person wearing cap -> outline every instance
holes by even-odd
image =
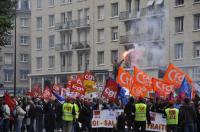
[[[177,132],[178,130],[178,125],[179,111],[178,109],[174,107],[174,105],[173,101],[169,101],[169,108],[166,108],[165,111],[166,116],[167,128],[167,132]]]
[[[75,108],[73,104],[70,99],[67,99],[65,103],[63,104],[62,108],[62,112],[63,128],[63,132],[71,132],[73,128],[73,123],[76,117],[75,117],[76,115]]]
[[[151,124],[150,115],[149,109],[147,105],[145,103],[144,99],[141,97],[139,97],[138,101],[134,106],[135,119],[134,117],[135,124],[135,131],[138,132],[145,132],[146,130],[146,120],[148,124]]]

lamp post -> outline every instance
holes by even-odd
[[[14,91],[14,97],[16,97],[16,36],[17,30],[16,32],[17,29],[16,28],[17,24],[16,26],[17,22],[16,24],[17,16],[17,3],[16,5],[17,1],[17,0],[14,1],[16,2],[15,5],[16,3],[15,8],[15,26],[14,30],[15,34],[15,39],[14,43],[15,41],[14,46],[14,87],[13,85]]]

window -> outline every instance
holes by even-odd
[[[111,53],[111,62],[112,64],[116,61],[114,60],[118,60],[118,50],[112,50]]]
[[[55,56],[49,56],[49,68],[54,68],[55,66]]]
[[[65,12],[62,12],[61,15],[61,23],[65,23],[66,21],[66,19]]]
[[[72,3],[72,0],[66,0],[69,2],[67,3]]]
[[[12,78],[13,70],[4,70],[4,81],[7,82],[12,82]]]
[[[18,9],[21,10],[26,10],[30,9],[29,4],[29,0],[18,0]]]
[[[28,62],[28,54],[21,54],[20,57],[20,62]]]
[[[67,21],[72,21],[72,11],[68,11],[67,14]]]
[[[65,0],[60,0],[61,4],[64,4],[65,2]]]
[[[84,54],[80,53],[78,55],[78,71],[84,70],[82,69],[83,67],[83,55]]]
[[[183,32],[183,31],[184,17],[176,17],[175,20],[175,31],[176,33]]]
[[[199,30],[200,28],[200,14],[195,14],[194,17],[194,30]]]
[[[200,42],[194,42],[194,58],[200,58]]]
[[[36,49],[42,49],[42,37],[38,37],[37,40],[37,45]]]
[[[48,5],[50,6],[54,6],[54,0],[48,0]]]
[[[54,15],[49,15],[49,27],[53,27],[55,23],[54,20],[55,22],[54,18]]]
[[[118,16],[118,3],[113,3],[112,6],[112,17],[114,17]]]
[[[12,46],[13,40],[13,35],[12,37],[11,33],[7,33],[9,34],[5,36],[5,43],[6,41],[5,46]]]
[[[36,69],[41,69],[42,67],[42,57],[37,57],[36,60]]]
[[[175,56],[175,59],[182,59],[183,57],[183,44],[181,43],[177,44],[175,44],[175,52],[174,50],[175,54],[174,52]]]
[[[200,0],[194,0],[194,3],[196,3],[200,2]]]
[[[183,5],[184,4],[184,0],[175,0],[175,6]]]
[[[42,8],[42,0],[37,0],[37,8]]]
[[[97,32],[98,35],[98,39],[97,37],[98,40],[96,41],[100,42],[104,42],[104,29],[98,29],[98,34]]]
[[[62,55],[61,58],[61,66],[65,66],[65,55]]]
[[[79,10],[78,11],[78,18],[79,20],[84,19],[84,11],[85,10],[81,9]]]
[[[41,30],[42,28],[42,17],[38,17],[36,18],[37,20],[36,25],[38,30]]]
[[[11,53],[5,53],[4,60],[5,65],[12,65],[13,58],[13,54]]]
[[[71,67],[72,63],[72,56],[73,55],[69,54],[67,56],[67,65],[70,65]]]
[[[20,36],[20,43],[23,45],[28,45],[28,42],[29,36]]]
[[[192,69],[192,79],[195,80],[199,80],[200,78],[200,67],[195,67],[193,68]]]
[[[55,42],[55,36],[54,35],[50,35],[49,38],[49,48],[54,48]]]
[[[104,64],[104,51],[99,51],[98,54],[98,59],[97,57],[98,63],[98,65]]]
[[[115,41],[113,40],[118,40],[118,27],[114,27],[110,30],[112,30],[112,40]]]
[[[100,73],[96,74],[96,81],[99,83],[103,83],[104,81],[104,74]]]
[[[27,80],[28,79],[28,75],[29,71],[27,70],[20,70],[20,80]]]
[[[98,20],[103,20],[104,18],[104,6],[98,6]]]
[[[28,18],[20,18],[20,26],[23,27],[28,27]]]
[[[135,0],[135,7],[136,11],[140,11],[140,0]]]

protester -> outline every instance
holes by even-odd
[[[22,104],[21,100],[19,100],[17,105],[16,106],[15,110],[14,110],[15,128],[16,132],[21,132],[22,124],[24,117],[26,113],[22,108]]]
[[[141,96],[138,101],[135,105],[134,107],[135,119],[135,131],[138,132],[145,132],[146,130],[146,120],[148,124],[151,124],[150,115],[149,109],[147,105],[146,105],[144,100]]]
[[[117,131],[120,132],[125,132],[125,130],[126,120],[125,115],[123,111],[117,118]]]
[[[73,123],[75,119],[76,114],[74,106],[71,100],[70,99],[66,99],[68,100],[63,104],[62,109],[63,115],[62,113],[63,127],[63,131],[66,132],[71,132],[73,128]]]
[[[43,116],[44,110],[43,112],[44,107],[43,109],[43,104],[41,100],[39,98],[35,100],[35,112],[36,126],[36,131],[38,132],[42,132],[43,130]]]
[[[184,129],[181,131],[188,132],[197,132],[197,115],[195,110],[194,105],[191,104],[191,100],[189,98],[185,98],[184,100],[184,104],[180,107],[180,127]]]
[[[167,132],[178,132],[178,125],[179,111],[178,109],[173,107],[174,104],[173,101],[169,101],[169,108],[165,109],[166,118],[167,128]]]
[[[55,107],[54,102],[51,98],[45,105],[44,103],[44,118],[45,130],[48,132],[54,132],[55,126],[55,118],[56,120],[55,111]]]
[[[3,132],[9,132],[9,125],[10,119],[9,121],[10,117],[10,109],[8,105],[4,102],[3,103],[2,109],[3,113]]]
[[[129,100],[128,104],[125,106],[124,111],[126,119],[128,130],[129,132],[132,131],[133,131],[134,127],[134,98],[131,97]]]

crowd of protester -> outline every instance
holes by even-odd
[[[69,124],[64,128],[63,117],[63,104],[56,100],[51,99],[47,101],[39,98],[33,98],[29,97],[23,97],[16,99],[16,105],[14,109],[10,109],[8,105],[3,101],[1,102],[0,107],[0,131],[3,132],[15,131],[18,132],[42,132],[46,129],[46,132],[52,132],[56,131],[61,132],[66,128],[69,129],[70,125]],[[90,132],[101,131],[115,131],[119,132],[132,131],[136,131],[137,125],[134,120],[135,118],[135,104],[139,101],[131,97],[129,100],[128,104],[124,105],[120,103],[115,103],[111,101],[106,102],[96,98],[90,99],[75,99],[71,98],[66,99],[66,102],[77,105],[77,107],[73,107],[72,114],[75,118],[73,119],[71,129],[75,132],[81,132],[86,131]],[[141,100],[148,106],[148,111],[156,112],[161,113],[166,116],[165,109],[172,105],[179,110],[179,114],[178,131],[183,132],[196,132],[200,131],[199,125],[200,119],[200,99],[197,95],[193,101],[187,98],[183,99],[169,100],[170,99],[152,98],[145,99]],[[93,128],[92,127],[93,110],[102,110],[107,109],[113,110],[116,109],[125,109],[117,118],[117,124],[112,129],[98,128],[98,130]],[[148,118],[147,123],[151,124]]]

